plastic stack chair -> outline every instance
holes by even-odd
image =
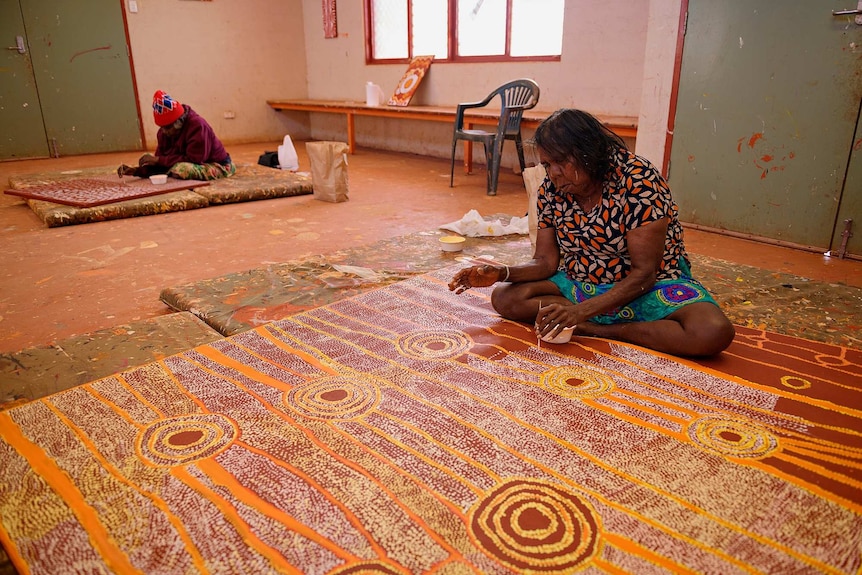
[[[450,187],[454,187],[454,167],[457,142],[463,140],[482,143],[485,149],[487,173],[487,195],[496,195],[503,145],[505,140],[515,140],[521,170],[525,169],[525,163],[520,128],[523,112],[532,108],[538,103],[540,92],[538,84],[530,79],[517,79],[500,86],[479,102],[458,104],[453,135],[450,174]],[[464,128],[465,112],[470,109],[487,107],[498,95],[501,101],[500,117],[496,129],[492,131]]]

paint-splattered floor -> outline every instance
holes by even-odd
[[[166,289],[162,293],[163,300],[175,309],[192,310],[223,335],[231,335],[289,314],[326,304],[359,292],[472,258],[489,258],[509,265],[528,260],[532,249],[528,238],[515,236],[496,238],[469,238],[465,250],[459,254],[442,253],[437,246],[437,239],[444,232],[428,231],[382,241],[366,247],[344,250],[309,260],[269,266],[239,274],[231,274],[193,284]],[[828,283],[795,275],[744,265],[699,254],[691,254],[696,275],[714,295],[725,312],[735,324],[849,347],[862,348],[862,288]],[[343,266],[362,268],[358,273]]]
[[[208,303],[215,310],[224,293],[234,293],[234,308],[223,308],[228,328],[235,329],[347,295],[455,261],[454,256],[441,254],[434,241],[440,225],[457,220],[470,210],[518,215],[526,212],[526,196],[520,176],[504,170],[497,197],[486,196],[482,168],[470,177],[457,172],[454,188],[449,188],[448,160],[360,149],[350,160],[350,201],[334,205],[308,196],[223,205],[214,208],[48,229],[20,198],[0,196],[0,357],[0,403],[21,396],[39,396],[186,349],[220,333],[187,318],[177,318],[159,297],[167,288]],[[686,242],[697,272],[736,323],[860,348],[862,263],[686,229]],[[0,182],[14,176],[134,162],[135,153],[0,163]],[[470,240],[464,254],[490,254],[508,264],[525,259],[530,252],[527,238],[493,240]],[[230,147],[238,162],[255,162],[260,152],[278,145],[265,143]],[[361,266],[381,273],[373,280],[337,271],[336,265]],[[297,145],[301,167],[308,167],[303,145]],[[234,274],[246,274],[246,282],[235,281]]]
[[[441,252],[436,241],[444,232],[432,230],[379,241],[370,245],[217,277],[162,290],[161,298],[179,312],[78,337],[50,345],[0,355],[0,407],[16,400],[29,400],[170,355],[223,336],[233,335],[251,328],[431,270],[482,259],[511,264],[524,260],[532,248],[526,236],[469,238],[465,250],[456,254]],[[856,348],[862,348],[862,289],[824,282],[693,254],[693,269],[735,324]]]

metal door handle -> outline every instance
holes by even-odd
[[[7,50],[16,50],[20,54],[26,54],[26,49],[23,36],[18,35],[20,36],[16,36],[16,40],[17,46],[7,47]]]
[[[833,16],[854,16],[854,20],[855,24],[862,26],[862,0],[858,0],[856,9],[851,9],[833,10],[832,13]]]

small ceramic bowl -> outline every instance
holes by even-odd
[[[551,337],[550,333],[540,339],[546,342],[556,344],[561,344],[568,343],[571,339],[573,333],[574,327],[567,327],[562,329],[559,334],[555,337]]]
[[[168,175],[164,174],[160,174],[156,175],[153,175],[149,177],[152,184],[159,185],[166,184]]]
[[[465,244],[466,240],[464,237],[458,236],[444,236],[438,239],[442,250],[448,252],[458,252],[462,250]]]

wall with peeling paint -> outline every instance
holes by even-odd
[[[761,0],[745,2],[716,2],[712,0],[689,0],[687,30],[682,59],[669,179],[683,221],[706,229],[721,230],[820,252],[839,249],[845,219],[861,221],[862,185],[850,162],[860,162],[855,143],[862,106],[862,28],[851,15],[834,14],[847,7],[842,0],[823,0],[816,2],[787,2],[783,0]],[[858,244],[849,239],[848,250],[859,254]]]

